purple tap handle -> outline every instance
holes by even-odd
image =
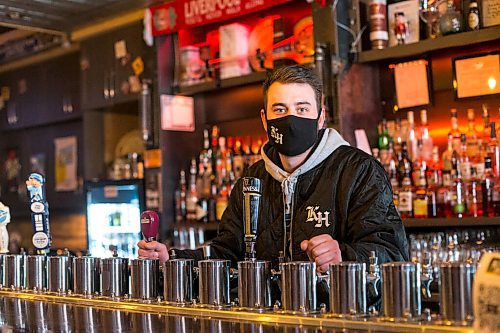
[[[141,229],[143,236],[144,240],[148,242],[155,241],[158,233],[159,225],[159,216],[155,211],[147,210],[141,214]]]

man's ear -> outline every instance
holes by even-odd
[[[264,129],[267,134],[267,123],[265,111],[264,109],[261,109],[260,115],[261,113],[261,119],[263,126]]]
[[[325,114],[326,112],[324,107],[323,106],[320,110],[320,115],[318,121],[318,129],[323,129],[325,125],[326,114],[325,116]]]

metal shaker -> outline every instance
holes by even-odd
[[[266,309],[271,308],[271,276],[270,261],[247,260],[245,261],[238,262],[238,297],[240,306],[244,308],[253,309]]]
[[[317,311],[316,286],[317,277],[316,274],[316,265],[314,262],[302,261],[294,261],[292,262],[280,263],[279,265],[281,273],[281,295],[283,311],[294,313],[303,313],[305,314]]]
[[[158,294],[159,276],[159,259],[133,259],[131,262],[131,298],[143,301],[149,301],[157,298]]]
[[[39,291],[45,291],[47,288],[47,257],[44,255],[28,255],[26,259],[26,271],[27,275],[26,282],[26,287],[28,290]]]
[[[330,273],[330,310],[332,314],[342,316],[346,315],[355,316],[359,316],[366,315],[367,311],[367,293],[366,288],[367,284],[366,277],[366,267],[365,263],[351,262],[341,262],[339,263],[330,265],[329,271]]]
[[[220,306],[230,305],[230,260],[214,259],[207,259],[205,260],[198,261],[199,275],[199,300],[201,304],[219,307]]]
[[[408,262],[393,262],[380,265],[382,268],[382,298],[384,319],[400,321],[418,319],[421,315],[421,268],[420,264]]]
[[[473,319],[472,292],[473,283],[476,267],[474,264],[454,262],[456,263],[444,263],[440,265],[440,277],[439,281],[440,299],[440,310],[441,318],[449,324],[460,325],[469,325]]]
[[[99,259],[92,257],[79,257],[73,259],[73,276],[74,292],[79,295],[90,296],[100,293],[101,275],[100,263]]]
[[[52,292],[65,293],[69,292],[73,289],[72,282],[73,282],[72,273],[72,263],[73,257],[65,255],[63,256],[58,256],[48,257],[47,268],[48,266],[48,290]]]
[[[102,292],[102,296],[114,298],[119,298],[129,294],[129,260],[125,258],[111,257],[113,258],[105,258],[101,260],[101,272]]]
[[[4,255],[4,282],[6,287],[16,290],[24,289],[26,285],[26,255]]]
[[[163,263],[164,293],[164,299],[166,302],[180,305],[193,303],[193,278],[194,260],[190,259],[172,259]]]

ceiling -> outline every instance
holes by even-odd
[[[62,34],[68,33],[79,27],[86,26],[106,19],[117,15],[148,6],[148,1],[144,0],[0,0],[0,33],[5,32],[6,28],[10,28],[30,30],[49,33]]]

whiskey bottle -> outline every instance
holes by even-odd
[[[494,203],[493,193],[495,184],[495,180],[494,175],[492,171],[491,164],[491,158],[486,156],[485,161],[485,166],[484,177],[481,183],[482,197],[482,202],[483,216],[490,217],[495,216]]]

